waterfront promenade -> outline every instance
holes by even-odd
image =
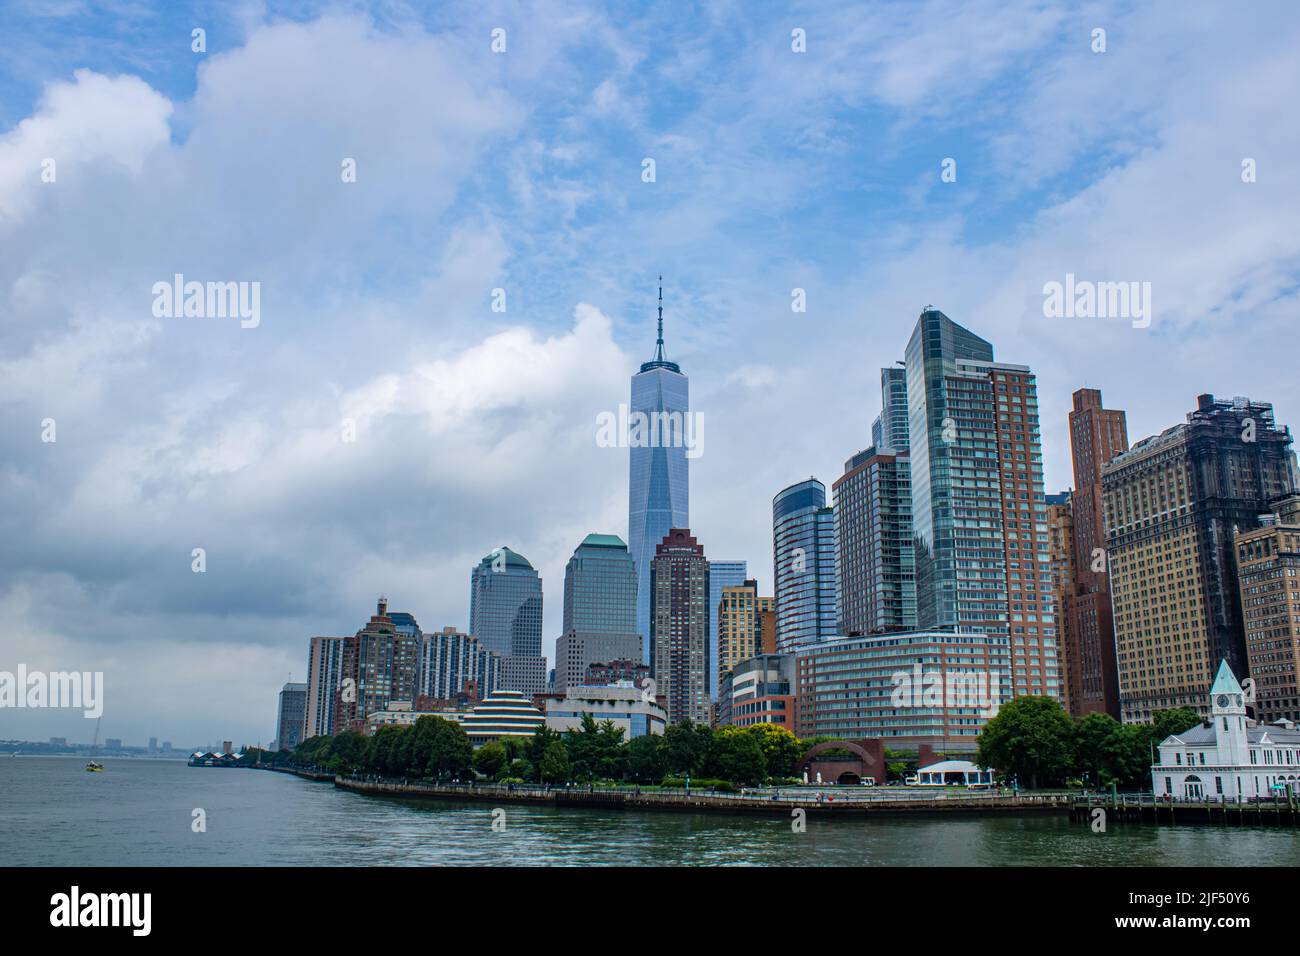
[[[438,784],[427,782],[339,776],[333,782],[338,788],[366,795],[458,801],[541,804],[577,808],[747,813],[790,817],[794,810],[830,815],[887,815],[929,813],[956,814],[1068,813],[1072,797],[1067,794],[1015,795],[973,791],[928,792],[837,788],[796,788],[728,793],[709,791],[680,791],[630,787],[612,788],[552,788],[526,785],[504,786],[489,784]]]

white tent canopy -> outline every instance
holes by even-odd
[[[989,785],[993,783],[993,774],[991,770],[978,767],[971,761],[946,760],[918,769],[918,784],[924,785],[941,786],[951,783],[960,783],[968,786],[977,785]]]

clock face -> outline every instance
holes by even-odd
[[[1218,696],[1217,701],[1218,706],[1222,708],[1226,708],[1229,704],[1229,699],[1227,695],[1222,695],[1222,694]]]

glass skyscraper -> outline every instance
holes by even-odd
[[[993,346],[932,308],[921,313],[906,352],[918,628],[1011,636],[1013,695],[1060,696],[1063,690],[1052,586],[1051,561],[1043,478],[1036,377],[1028,367],[993,361]]]
[[[502,547],[484,557],[472,571],[470,607],[470,632],[485,649],[507,656],[537,656],[541,654],[543,596],[540,576],[527,559],[507,547]]]
[[[637,595],[638,591],[636,567],[625,543],[616,535],[588,534],[566,564],[562,632],[556,643],[555,692],[562,693],[569,687],[585,683],[589,666],[594,663],[644,659],[643,639],[636,629]]]
[[[778,650],[792,652],[837,636],[836,605],[836,547],[833,509],[826,506],[825,486],[813,477],[784,489],[773,498],[773,535],[775,596]]]
[[[651,612],[650,570],[656,548],[672,528],[689,527],[688,462],[684,441],[666,446],[662,443],[630,440],[628,544],[638,575],[636,630],[645,640],[645,661],[649,663],[649,643]],[[648,417],[652,432],[657,431],[653,423],[663,420],[664,415],[678,415],[683,423],[689,412],[689,380],[676,363],[666,360],[664,350],[661,288],[657,340],[655,357],[642,365],[631,381],[630,419],[639,413]]]
[[[943,628],[974,624],[969,630],[983,631],[990,621],[999,623],[998,632],[1006,633],[1006,599],[992,387],[987,378],[957,369],[961,361],[993,362],[993,345],[961,327],[938,310],[928,309],[921,314],[906,350],[913,532],[916,554],[917,625],[922,628]],[[968,606],[959,620],[958,588],[985,596],[977,613]],[[959,536],[964,559],[958,564]],[[985,585],[985,572],[994,572]]]

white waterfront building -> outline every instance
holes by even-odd
[[[1152,768],[1153,790],[1157,797],[1179,800],[1239,802],[1287,795],[1287,788],[1296,793],[1300,774],[1300,732],[1293,721],[1281,720],[1263,726],[1247,718],[1245,693],[1226,661],[1222,662],[1210,691],[1211,717],[1181,733],[1171,735],[1159,744],[1159,760]]]

